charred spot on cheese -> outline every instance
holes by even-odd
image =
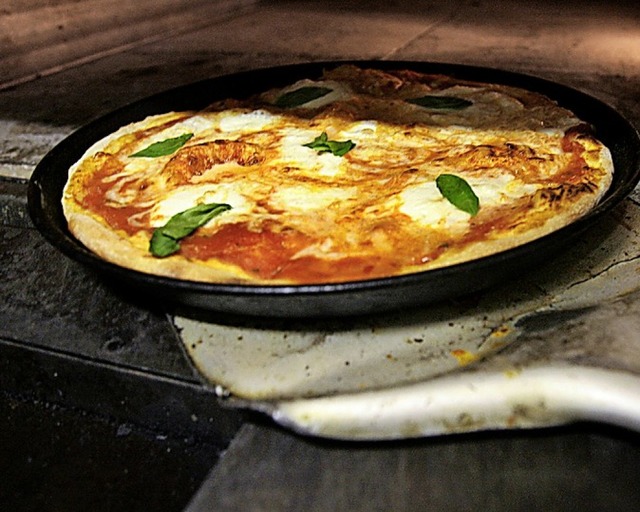
[[[164,167],[163,173],[167,178],[168,183],[175,185],[187,183],[195,176],[199,176],[215,165],[232,162],[244,167],[260,164],[264,159],[264,154],[259,146],[247,142],[227,140],[217,140],[189,146],[179,151]]]
[[[456,167],[468,171],[475,172],[484,169],[508,169],[512,174],[517,175],[525,173],[532,173],[536,176],[544,175],[546,169],[554,168],[562,157],[559,153],[551,151],[538,151],[533,147],[523,143],[502,142],[493,144],[463,145],[452,151],[447,151],[440,155],[435,155],[433,160],[442,164]]]
[[[533,203],[535,208],[542,209],[548,208],[553,209],[558,207],[585,194],[592,194],[596,189],[596,185],[588,181],[584,181],[577,184],[569,183],[563,183],[556,186],[543,188],[537,191],[533,198]]]

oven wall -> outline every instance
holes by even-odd
[[[0,86],[8,86],[28,80],[42,74],[47,74],[83,60],[89,60],[174,34],[210,24],[252,8],[257,0],[17,0],[1,0],[0,5]]]

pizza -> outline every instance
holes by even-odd
[[[197,111],[169,112],[151,116],[123,127],[91,146],[71,169],[61,202],[70,232],[89,249],[110,262],[142,272],[195,281],[257,285],[295,285],[344,282],[390,277],[444,267],[487,256],[527,243],[573,222],[596,206],[612,182],[613,164],[609,150],[595,137],[590,126],[551,99],[535,92],[501,84],[476,82],[405,69],[389,70],[343,64],[302,80],[261,91],[247,98],[226,98]]]

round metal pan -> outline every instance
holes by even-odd
[[[597,136],[611,149],[615,167],[613,184],[601,203],[587,215],[568,226],[527,244],[484,258],[444,268],[395,277],[345,283],[292,286],[256,286],[201,283],[151,275],[127,269],[110,263],[96,256],[71,235],[62,212],[61,197],[69,169],[93,143],[124,125],[154,114],[175,110],[187,110],[205,107],[214,100],[230,97],[240,98],[271,87],[283,86],[299,79],[319,76],[323,69],[346,63],[342,61],[292,65],[248,71],[201,81],[149,97],[106,115],[76,131],[50,151],[37,166],[29,183],[28,194],[29,211],[35,225],[49,242],[65,254],[106,276],[109,283],[117,284],[148,301],[158,301],[183,308],[265,317],[324,317],[368,314],[417,306],[462,295],[504,282],[544,261],[582,233],[632,191],[640,178],[640,138],[632,125],[610,106],[577,90],[549,81],[521,74],[486,68],[437,63],[394,61],[357,61],[352,63],[386,69],[412,69],[423,72],[448,74],[458,78],[511,85],[545,94],[593,125]]]

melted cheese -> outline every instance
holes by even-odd
[[[158,202],[152,209],[150,215],[150,226],[157,227],[164,225],[172,216],[201,204],[216,203],[223,203],[231,205],[232,209],[227,212],[224,219],[227,222],[231,222],[252,212],[254,208],[254,199],[251,188],[239,182],[220,184],[205,184],[183,187],[172,192]]]
[[[281,118],[264,110],[258,110],[245,112],[232,110],[221,113],[214,117],[220,131],[227,136],[236,134],[242,135],[263,130],[269,126],[274,125],[280,122]]]
[[[300,185],[295,185],[291,186],[283,186],[273,192],[270,196],[269,201],[274,209],[295,213],[313,211],[321,213],[328,208],[334,207],[338,207],[351,199],[357,192],[357,188],[342,188],[322,186]]]
[[[466,229],[470,216],[468,213],[458,209],[445,199],[437,188],[434,182],[428,182],[408,187],[400,194],[401,205],[399,209],[400,212],[407,215],[421,225],[435,229]]]
[[[314,140],[319,134],[318,130],[289,128],[280,133],[281,139],[280,139],[278,155],[272,163],[276,166],[281,166],[284,168],[293,168],[309,176],[317,175],[331,177],[339,175],[344,172],[343,159],[330,153],[326,153],[320,154],[314,150],[304,145]]]

